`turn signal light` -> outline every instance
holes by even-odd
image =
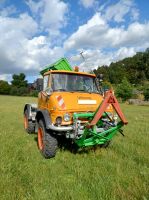
[[[75,66],[74,69],[75,72],[79,72],[79,67],[77,66]]]

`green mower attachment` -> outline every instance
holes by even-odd
[[[78,146],[79,147],[85,147],[99,145],[103,145],[111,141],[115,134],[116,135],[119,131],[123,136],[122,130],[121,128],[128,123],[124,115],[121,110],[118,102],[112,91],[108,91],[103,101],[99,107],[97,109],[95,113],[74,113],[73,117],[75,124],[75,133],[76,137],[75,142]],[[119,122],[117,122],[112,118],[110,117],[109,113],[105,112],[106,109],[109,105],[110,103],[116,112],[119,117]],[[87,119],[88,123],[85,124],[83,128],[81,128],[81,119]]]

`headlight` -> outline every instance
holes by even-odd
[[[62,116],[61,118],[60,116],[56,118],[56,125],[59,125],[57,126],[61,125],[62,121]]]
[[[69,116],[71,115],[67,113],[65,114],[64,115],[64,121],[66,122],[70,121],[71,116]]]

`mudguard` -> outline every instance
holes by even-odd
[[[34,121],[35,121],[36,114],[37,110],[37,104],[25,104],[24,109],[24,114],[27,109],[28,115],[28,119]]]
[[[48,110],[39,110],[41,109],[37,110],[36,119],[37,123],[40,119],[44,119],[45,125],[48,130],[49,128],[49,127],[51,124],[51,120]]]

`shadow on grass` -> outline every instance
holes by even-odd
[[[73,142],[71,141],[73,140],[67,139],[63,136],[58,136],[57,139],[58,143],[58,147],[60,150],[61,151],[68,151],[74,154],[88,154],[92,149],[92,151],[96,151],[97,148],[100,148],[98,147],[90,147],[80,148]],[[36,134],[34,137],[34,140],[36,143],[38,147],[38,138]]]
[[[92,151],[94,152],[98,149],[103,148],[107,148],[109,146],[110,142],[107,143],[103,145],[98,145],[90,147],[85,147],[81,148],[76,145],[71,139],[68,139],[63,136],[57,136],[58,146],[58,147],[60,150],[61,151],[68,151],[74,154],[90,154],[88,153]],[[35,135],[34,140],[36,143],[38,147],[38,139],[37,135]]]
[[[61,137],[58,137],[58,146],[61,152],[62,151],[68,151],[74,154],[87,154],[89,153],[89,149],[85,148],[79,148],[71,139],[67,139],[63,136],[59,136]]]
[[[68,151],[74,154],[89,154],[91,151],[94,152],[98,149],[105,148],[107,148],[109,146],[110,142],[110,141],[102,145],[98,145],[89,147],[85,147],[81,148],[76,145],[71,139],[67,139],[63,136],[60,136],[58,139],[58,146],[61,152],[62,151]]]

